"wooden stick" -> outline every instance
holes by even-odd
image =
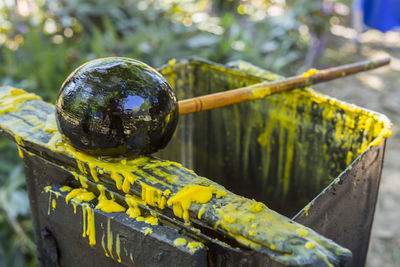
[[[183,100],[178,102],[179,108],[179,114],[183,115],[206,110],[222,107],[234,104],[263,98],[270,95],[287,91],[297,88],[301,88],[343,77],[355,74],[361,72],[381,67],[390,63],[390,58],[382,58],[384,59],[372,60],[368,60],[351,64],[320,70],[315,72],[309,71],[304,74],[273,82],[264,82],[253,85],[231,90]]]

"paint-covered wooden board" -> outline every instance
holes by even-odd
[[[217,236],[230,246],[244,250],[248,249],[267,256],[277,262],[292,265],[307,265],[321,266],[338,265],[349,259],[351,255],[350,251],[336,244],[332,241],[270,209],[262,203],[233,194],[220,185],[196,174],[178,163],[149,156],[134,158],[121,157],[115,158],[90,156],[75,149],[66,143],[58,132],[54,117],[54,109],[52,105],[42,101],[36,96],[11,87],[0,87],[0,128],[6,136],[15,140],[19,147],[23,147],[26,152],[20,151],[20,156],[31,153],[69,170],[73,175],[64,183],[90,191],[106,200],[106,204],[97,206],[98,209],[113,212],[115,205],[122,206],[129,216],[136,218],[140,216],[135,210],[138,206],[151,208],[156,212],[177,219],[177,224],[186,225],[190,223],[205,233]],[[104,188],[120,196],[113,199],[112,195],[101,193]],[[82,198],[82,191],[76,193],[69,198],[76,199]]]

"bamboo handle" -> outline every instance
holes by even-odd
[[[179,110],[179,115],[184,115],[196,112],[217,108],[239,103],[263,98],[270,95],[287,91],[297,88],[301,88],[343,77],[355,74],[361,72],[381,67],[390,63],[390,57],[374,60],[368,60],[340,66],[317,71],[314,73],[308,73],[273,82],[264,82],[232,90],[206,95],[183,100],[178,102]]]

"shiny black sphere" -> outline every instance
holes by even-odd
[[[56,104],[56,119],[59,130],[73,146],[88,153],[98,155],[149,154],[165,147],[172,136],[178,121],[178,108],[174,91],[164,78],[155,70],[149,66],[137,60],[126,58],[111,57],[93,60],[77,68],[66,80],[61,87]]]

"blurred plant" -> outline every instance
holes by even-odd
[[[186,57],[194,55],[223,63],[239,59],[246,60],[260,66],[285,75],[298,73],[306,58],[306,65],[311,65],[318,56],[319,50],[323,49],[323,39],[330,22],[330,17],[337,15],[332,7],[337,1],[331,0],[318,1],[306,0],[291,1],[279,0],[233,0],[227,1],[195,0],[169,0],[147,1],[122,0],[118,1],[100,0],[6,0],[0,2],[0,84],[7,84],[25,89],[40,95],[47,101],[54,103],[59,87],[70,72],[85,61],[99,57],[112,56],[122,56],[136,58],[156,67],[166,63],[169,59]],[[0,139],[0,266],[23,266],[36,264],[32,239],[32,227],[30,223],[27,196],[20,165],[15,148],[5,138]]]
[[[8,178],[1,177],[0,198],[0,266],[37,266],[37,261],[35,254],[36,248],[32,238],[33,234],[32,223],[30,218],[29,205],[27,193],[24,187],[25,181],[22,166],[19,165],[10,170]],[[1,171],[4,171],[5,163],[0,160],[0,165]]]

